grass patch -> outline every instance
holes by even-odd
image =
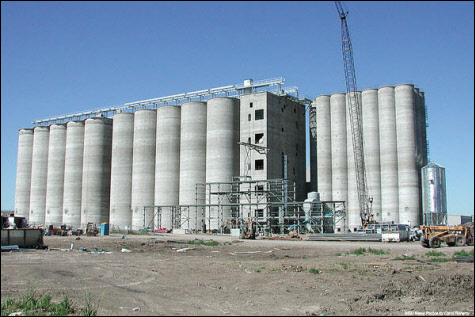
[[[319,274],[320,272],[321,271],[315,268],[311,268],[310,270],[309,268],[309,272],[313,274]]]
[[[366,251],[366,249],[364,248],[361,248],[354,250],[346,254],[353,254],[359,256],[359,255],[363,255]]]
[[[474,249],[473,249],[469,252],[468,252],[465,250],[458,251],[453,254],[453,259],[457,259],[459,257],[467,257],[469,256],[474,257]]]
[[[26,316],[97,316],[97,306],[94,304],[90,295],[86,301],[84,308],[80,309],[73,306],[72,302],[67,295],[64,295],[62,300],[58,303],[52,301],[53,297],[49,292],[38,296],[31,286],[29,288],[25,296],[24,296],[18,300],[11,298],[7,298],[1,302],[1,316],[7,316],[16,312],[21,312],[21,315]]]
[[[389,253],[389,251],[387,251],[380,249],[374,249],[370,248],[369,247],[368,252],[374,255],[384,255]]]
[[[350,264],[345,262],[342,262],[338,264],[341,265],[344,270],[348,270],[350,268]]]
[[[438,263],[445,262],[450,262],[454,260],[450,258],[441,258],[435,257],[437,258],[432,258],[428,261],[431,262],[440,262]]]
[[[370,248],[368,249],[364,248],[360,248],[346,253],[345,255],[356,255],[358,256],[363,255],[367,253],[369,253],[373,255],[384,255],[389,253],[390,252],[380,249],[374,249]],[[337,256],[341,256],[341,253],[337,253]]]
[[[446,254],[445,253],[432,250],[432,251],[427,252],[425,255],[428,256],[446,256]]]
[[[393,260],[407,261],[408,260],[416,260],[414,256],[407,256],[405,257],[397,257]]]

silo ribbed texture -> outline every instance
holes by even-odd
[[[63,208],[63,223],[74,228],[78,228],[81,224],[81,208],[82,186],[83,159],[84,151],[84,137],[85,121],[71,121],[67,123],[66,136],[65,162],[64,181]]]
[[[20,129],[19,132],[18,146],[17,163],[16,179],[15,202],[15,215],[29,218],[29,207],[30,201],[31,179],[32,158],[33,146],[33,129]]]
[[[52,124],[50,127],[48,162],[47,184],[46,199],[46,205],[45,224],[57,227],[61,226],[63,219],[63,204],[64,182],[65,155],[66,141],[66,124]]]
[[[49,131],[49,127],[42,126],[34,128],[32,162],[31,182],[30,201],[30,213],[29,222],[33,225],[44,225],[45,221],[46,197],[47,174],[48,160]]]
[[[315,102],[316,108],[317,151],[317,160],[318,190],[321,200],[326,201],[332,201],[332,158],[331,135],[331,121],[330,100],[330,96],[323,95],[317,97]]]

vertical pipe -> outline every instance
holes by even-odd
[[[48,158],[49,130],[49,126],[34,127],[32,160],[31,184],[30,197],[30,215],[29,220],[31,225],[44,225],[45,221],[46,197],[47,176]]]
[[[416,161],[416,136],[414,86],[409,84],[402,84],[395,87],[396,120],[397,134],[398,168],[399,206],[399,222],[413,226],[419,226],[421,217],[419,207],[419,197],[420,199],[418,173]]]
[[[110,204],[110,222],[111,226],[120,230],[126,230],[131,228],[132,222],[131,196],[132,184],[132,171],[133,149],[134,117],[134,113],[121,112],[123,113],[116,113],[113,117],[112,147],[111,168],[111,181]]]
[[[33,129],[20,129],[19,132],[17,161],[16,182],[15,199],[15,215],[18,216],[29,218],[29,209],[30,199],[32,163],[33,141]]]
[[[156,147],[155,176],[155,205],[178,205],[179,201],[180,159],[180,132],[181,108],[177,106],[162,106],[157,109]],[[163,227],[168,229],[172,229],[172,214],[170,208],[162,208],[161,219],[160,225],[157,218],[155,227]]]
[[[399,219],[398,170],[397,142],[396,129],[396,120],[394,88],[386,86],[378,89],[379,124],[380,136],[380,154],[381,176],[381,187],[382,221],[398,223]]]
[[[81,224],[81,208],[82,186],[83,161],[84,149],[84,139],[85,121],[71,121],[67,123],[66,136],[65,163],[64,182],[63,205],[63,223],[74,228],[78,228]]]
[[[131,201],[133,213],[132,216],[132,229],[138,230],[144,227],[153,227],[154,208],[145,208],[154,205],[155,177],[156,132],[156,125],[157,117],[156,110],[148,109],[135,111],[134,128],[133,155],[132,182],[132,192]]]
[[[364,144],[365,160],[368,188],[368,195],[373,199],[372,208],[373,219],[380,223],[382,220],[381,197],[381,172],[380,157],[379,122],[378,99],[378,89],[367,89],[362,92],[362,115]]]
[[[48,159],[47,189],[46,194],[46,205],[45,224],[59,227],[63,222],[63,204],[64,182],[65,155],[66,141],[66,124],[51,124],[50,129]]]
[[[99,226],[103,222],[109,222],[110,204],[110,185],[111,167],[112,137],[112,119],[100,117],[87,118],[85,122],[84,145],[83,167],[82,188],[81,213],[81,223],[84,228],[89,221]]]
[[[317,150],[318,152],[317,145],[317,120],[316,103],[314,100],[310,106],[309,117],[309,134],[310,140],[309,138],[310,154],[310,185],[309,192],[318,192],[318,161]]]
[[[346,94],[342,93],[337,93],[330,96],[331,114],[331,145],[332,167],[332,201],[343,201],[347,202],[348,198],[348,177],[347,154],[347,136],[346,113]],[[340,223],[338,228],[342,231],[347,229]],[[347,222],[346,227],[348,224],[348,217]]]

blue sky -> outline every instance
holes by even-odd
[[[340,42],[340,20],[333,2],[136,2],[33,2],[1,1],[1,210],[14,210],[18,129],[32,126],[32,121],[151,98],[239,83],[248,77],[257,80],[284,76],[287,86],[298,86],[300,95],[309,97],[346,91]],[[474,1],[412,2],[345,2],[352,41],[359,90],[409,82],[425,92],[429,123],[428,132],[431,160],[446,167],[448,208],[450,214],[474,214]]]

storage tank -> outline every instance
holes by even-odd
[[[317,96],[315,101],[316,115],[317,154],[317,175],[318,191],[320,194],[321,200],[326,201],[332,201],[332,153],[331,130],[331,125],[330,96],[326,95]]]
[[[156,149],[155,172],[155,205],[179,205],[180,163],[180,132],[181,108],[178,106],[160,106],[157,110]],[[172,218],[172,208],[162,208],[159,220],[156,216],[155,223],[155,228],[163,227],[169,229],[173,229]]]
[[[373,219],[379,223],[382,221],[381,198],[381,174],[380,157],[379,122],[378,99],[378,89],[365,89],[362,93],[362,115],[364,144],[365,162],[369,197],[373,199],[372,208]]]
[[[217,182],[231,182],[234,176],[239,176],[239,159],[240,155],[238,141],[239,143],[239,116],[240,104],[239,99],[223,97],[209,99],[207,102],[207,128],[206,151],[206,183]],[[225,225],[230,224],[231,212],[231,207],[224,207],[221,212],[215,208],[210,210],[210,229],[219,229]],[[231,184],[227,184],[220,187],[220,191],[231,191]],[[221,202],[225,204],[230,202],[227,196],[223,196]],[[217,195],[208,203],[213,204],[217,203]]]
[[[346,94],[342,93],[331,94],[330,100],[331,110],[330,108],[331,124],[331,142],[332,164],[332,201],[343,201],[347,202],[348,198],[348,181],[347,136],[346,111]],[[336,225],[336,230],[345,231],[346,229],[341,222]]]
[[[29,223],[32,225],[44,225],[45,221],[46,197],[47,176],[48,160],[49,129],[49,126],[39,126],[34,128],[33,141],[32,164],[30,199],[30,208]]]
[[[81,208],[82,186],[83,161],[84,147],[84,137],[85,121],[70,121],[67,123],[66,134],[65,163],[64,178],[63,211],[63,223],[74,228],[80,227],[81,223]]]
[[[391,222],[398,223],[399,205],[398,182],[398,161],[396,127],[396,117],[395,102],[394,87],[386,86],[378,89],[379,124],[380,130],[380,155],[381,177],[381,198],[382,222]]]
[[[110,188],[111,166],[112,130],[112,119],[100,117],[93,117],[85,120],[84,147],[83,166],[82,189],[81,212],[81,225],[86,228],[88,222],[92,222],[99,226],[103,222],[109,222],[110,204]]]
[[[446,168],[436,163],[432,162],[423,167],[421,172],[422,176],[422,199],[424,218],[424,225],[445,225],[447,217],[446,179],[445,170]]]
[[[45,225],[53,225],[56,227],[60,227],[63,221],[63,204],[64,182],[65,155],[66,141],[66,124],[62,123],[52,124],[50,126],[48,161],[47,186],[46,197],[46,204]]]
[[[133,213],[132,216],[132,230],[138,230],[145,227],[153,229],[154,223],[154,209],[149,206],[154,206],[155,176],[156,131],[156,125],[157,117],[156,110],[152,109],[143,109],[135,112],[134,125],[133,156],[132,179],[132,192],[131,201]]]
[[[19,130],[19,132],[17,162],[16,179],[15,202],[15,215],[17,216],[29,218],[29,212],[31,181],[33,142],[33,129],[25,128]]]
[[[181,105],[180,146],[180,171],[179,194],[179,204],[184,205],[205,204],[205,187],[200,185],[196,193],[196,184],[202,184],[206,182],[206,134],[207,118],[206,116],[207,110],[205,102],[190,101],[192,102],[186,102]],[[194,208],[191,212],[189,221],[186,221],[185,216],[182,220],[182,228],[186,229],[200,227],[202,223],[196,224],[196,221],[205,216]]]
[[[416,130],[415,111],[414,86],[410,84],[402,84],[395,87],[396,122],[397,132],[397,149],[399,201],[399,223],[406,224],[413,226],[419,226],[421,221],[421,214],[419,208],[419,183],[418,179],[419,171],[417,167],[416,142],[417,138],[415,134]]]
[[[131,194],[132,186],[132,171],[133,149],[134,121],[134,113],[123,112],[121,113],[116,113],[113,117],[112,144],[111,173],[110,206],[110,227],[120,230],[126,230],[131,228],[132,222]]]
[[[348,174],[347,178],[348,186],[347,202],[346,206],[347,214],[348,228],[352,231],[356,231],[362,225],[359,202],[355,163],[353,143],[353,138],[350,114],[350,97],[347,93],[346,104],[346,110],[347,142],[347,168]],[[360,112],[359,117],[361,121],[361,127],[365,126],[362,120],[361,109],[361,92],[356,93],[360,107]]]

